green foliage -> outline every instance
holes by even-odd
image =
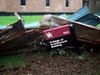
[[[100,24],[99,23],[96,27],[100,28]]]
[[[64,49],[58,49],[59,55],[64,55],[66,53]]]
[[[52,49],[50,52],[51,57],[53,55],[57,55],[57,54],[61,56],[69,54],[68,53],[67,48],[66,50],[62,48],[57,48],[59,49]]]
[[[5,56],[0,56],[0,66],[4,66],[4,68],[13,68],[20,67],[28,63],[26,62],[25,57],[24,59],[22,55],[7,55]]]

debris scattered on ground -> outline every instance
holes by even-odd
[[[11,50],[15,50],[19,48],[22,48],[29,45],[32,42],[39,36],[43,35],[42,32],[43,30],[56,27],[64,25],[69,24],[69,23],[74,25],[77,37],[78,40],[84,42],[96,44],[100,44],[100,30],[99,26],[100,22],[100,17],[96,14],[92,14],[89,10],[87,6],[84,6],[68,18],[66,15],[67,14],[63,14],[59,16],[54,16],[50,14],[44,15],[44,18],[39,22],[34,22],[34,23],[26,25],[25,24],[22,18],[16,13],[15,14],[19,20],[15,23],[12,24],[8,26],[2,30],[0,32],[0,49],[3,49],[1,50],[0,51],[1,53],[4,52]],[[31,25],[33,24],[33,26]]]

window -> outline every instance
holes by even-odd
[[[20,0],[20,2],[21,4],[19,5],[26,5],[26,0]]]
[[[69,5],[69,0],[66,0],[66,4],[65,4],[67,8]]]
[[[50,6],[50,0],[46,0],[46,6]]]

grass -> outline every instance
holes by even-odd
[[[17,21],[17,18],[14,16],[0,16],[0,25],[8,25]]]
[[[99,23],[96,27],[100,28],[100,24]]]
[[[32,16],[22,16],[23,20],[24,18],[25,23],[29,23],[37,21],[41,21],[43,17],[43,15],[39,15],[35,16],[36,15]]]
[[[25,59],[22,55],[7,55],[5,56],[0,56],[0,66],[4,66],[4,68],[13,68],[20,67],[27,64],[26,60]]]
[[[8,26],[9,25],[17,21],[17,20],[16,16],[0,16],[0,25]],[[41,21],[44,15],[23,15],[22,18],[24,19],[25,23],[31,23],[37,21]],[[71,14],[67,14],[67,17],[70,17]],[[56,16],[58,16],[57,14]]]
[[[14,16],[0,16],[0,25],[8,26],[9,25],[17,21],[17,18]],[[36,15],[38,16],[34,15],[29,15],[31,16],[22,16],[23,20],[24,18],[25,23],[31,23],[36,21],[40,21],[43,17],[43,15]]]

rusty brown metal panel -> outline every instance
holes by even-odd
[[[31,44],[31,42],[33,42],[35,38],[41,35],[38,31],[32,29],[28,30],[25,30],[23,24],[22,20],[18,20],[17,22],[10,25],[6,28],[4,30],[0,31],[0,54],[6,53],[10,52],[9,53],[13,51],[17,51],[15,50],[20,49],[26,46],[32,45]]]
[[[9,40],[14,39],[12,37],[18,33],[25,32],[25,29],[21,20],[18,20],[17,22],[10,25],[3,30],[1,31],[0,36],[0,44],[4,43]]]
[[[100,29],[99,29],[95,27],[91,26],[81,23],[76,22],[75,24],[75,22],[73,23],[76,29],[76,33],[78,38],[83,41],[92,43],[96,44],[100,44]]]
[[[18,33],[15,33],[17,34],[13,36],[12,35],[13,39],[9,40],[4,43],[0,44],[0,54],[4,54],[8,52],[9,53],[13,52],[14,51],[18,51],[16,50],[20,49],[24,47],[25,49],[26,46],[30,46],[31,44],[34,40],[35,39],[40,36],[40,35],[41,34],[36,31],[33,30],[29,31],[20,33],[22,32]]]

